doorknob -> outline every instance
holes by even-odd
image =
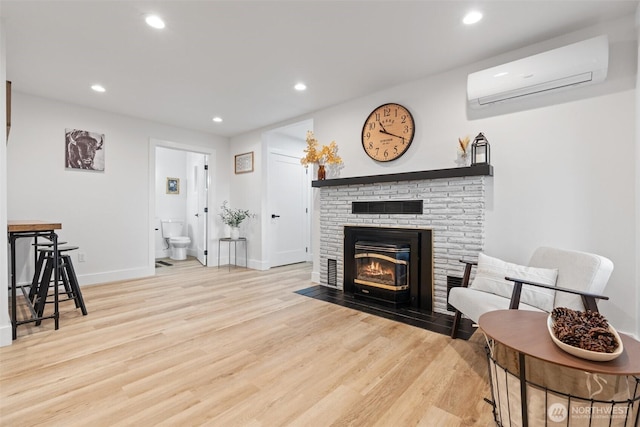
[[[277,218],[281,217],[279,216],[281,215],[272,214],[271,217],[272,219]]]

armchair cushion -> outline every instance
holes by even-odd
[[[475,278],[469,288],[474,290],[486,292],[510,299],[513,291],[513,283],[505,280],[505,277],[516,277],[524,280],[543,284],[555,287],[558,274],[558,269],[541,268],[524,266],[507,262],[479,253]],[[546,312],[550,312],[554,308],[555,290],[524,285],[520,300],[522,304],[534,307]],[[508,300],[505,308],[508,308]],[[460,310],[466,314],[465,310]]]
[[[494,294],[487,292],[469,288],[453,287],[449,296],[449,303],[456,307],[456,309],[465,314],[466,317],[477,323],[481,315],[489,311],[509,309],[510,299]],[[539,308],[524,303],[520,303],[519,310],[526,310],[542,312]]]
[[[602,256],[589,253],[546,247],[538,247],[530,259],[529,265],[533,267],[555,268],[559,270],[556,286],[596,294],[602,294],[605,288],[614,268],[612,261]],[[555,300],[554,307],[566,307],[576,310],[585,310],[580,296],[557,291]]]

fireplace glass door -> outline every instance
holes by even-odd
[[[355,245],[355,262],[356,272],[354,283],[357,286],[372,287],[394,292],[408,291],[409,287],[409,271],[410,245],[406,244],[393,244],[377,242],[359,241]]]

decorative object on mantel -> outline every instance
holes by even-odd
[[[471,164],[473,165],[486,164],[486,165],[490,164],[490,146],[488,141],[481,131],[475,138],[472,144],[471,151],[471,155],[472,159]]]
[[[470,136],[466,136],[463,138],[458,138],[458,148],[457,153],[456,164],[460,167],[467,167],[471,165],[471,156],[469,150]]]
[[[341,157],[337,155],[338,147],[335,141],[332,141],[328,146],[324,145],[320,148],[319,144],[312,131],[308,131],[306,136],[307,148],[303,151],[307,154],[301,159],[301,163],[306,167],[310,164],[318,164],[317,180],[322,180],[326,179],[326,172],[325,165],[339,165],[343,163]]]
[[[230,239],[239,239],[239,226],[245,219],[250,218],[256,215],[251,213],[247,210],[239,209],[233,209],[227,206],[227,202],[226,199],[221,207],[222,212],[219,214],[223,222],[230,227]]]

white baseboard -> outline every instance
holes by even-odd
[[[111,282],[126,280],[136,279],[144,277],[155,276],[155,267],[149,268],[138,268],[114,271],[92,274],[82,275],[78,275],[78,281],[81,286],[106,283]]]
[[[10,323],[6,324],[0,325],[0,347],[8,346],[12,344],[13,340],[12,331],[12,325],[10,321],[8,322]]]

